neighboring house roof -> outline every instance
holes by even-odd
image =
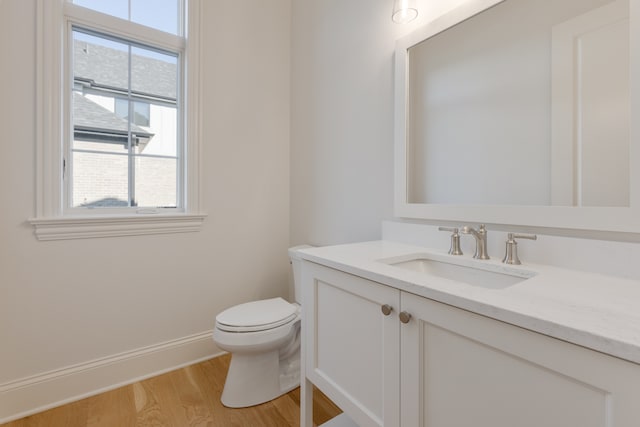
[[[89,81],[96,86],[123,90],[126,94],[129,83],[128,52],[77,40],[74,43],[74,78],[83,81]],[[140,95],[147,95],[165,99],[169,101],[175,101],[177,97],[177,65],[157,59],[139,55],[131,54],[131,85],[132,93]]]
[[[117,93],[127,94],[129,83],[129,52],[82,41],[75,41],[73,63],[75,81],[89,87],[93,93],[100,93],[106,96],[113,96]],[[176,65],[157,59],[131,54],[131,80],[132,94],[172,102],[176,101],[177,71]],[[79,92],[73,91],[74,128],[76,133],[106,133],[117,137],[126,136],[129,130],[128,120],[119,117],[113,112],[94,102]],[[138,137],[150,138],[154,135],[143,128],[131,123],[131,132]]]
[[[77,131],[81,130],[88,131],[102,131],[107,130],[111,133],[123,135],[127,135],[129,128],[129,124],[127,120],[117,116],[111,111],[101,106],[79,93],[74,91],[73,94],[73,115],[74,127]],[[131,132],[139,137],[152,137],[153,134],[142,128],[131,123]]]

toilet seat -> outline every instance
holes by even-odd
[[[263,331],[279,327],[293,321],[298,317],[299,307],[297,304],[291,304],[280,297],[269,299],[249,302],[232,307],[222,312],[216,316],[216,327],[222,331],[233,332],[254,332]]]

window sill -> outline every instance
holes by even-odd
[[[37,218],[28,220],[34,226],[37,239],[41,241],[126,236],[174,233],[198,232],[207,215],[201,214],[177,214],[175,215],[144,215],[128,216],[72,217],[50,218]]]

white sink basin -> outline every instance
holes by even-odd
[[[402,269],[477,286],[494,289],[502,289],[517,284],[532,277],[536,274],[526,270],[522,270],[514,268],[498,266],[494,264],[481,265],[482,261],[476,261],[462,260],[471,265],[461,265],[448,260],[433,259],[436,257],[425,254],[414,254],[414,255],[384,260],[379,260],[389,265]]]

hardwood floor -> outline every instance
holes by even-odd
[[[270,402],[249,408],[237,409],[226,408],[221,404],[220,399],[231,355],[225,355],[207,361],[139,382],[2,425],[4,427],[109,427],[152,426],[189,427],[193,426],[212,427],[287,427],[299,426],[299,388]],[[340,410],[316,389],[314,393],[314,423],[321,424],[339,414]]]

